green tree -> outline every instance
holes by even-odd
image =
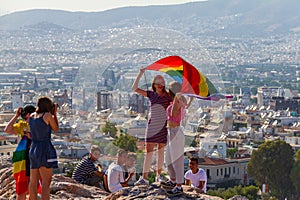
[[[109,142],[104,148],[104,152],[110,155],[114,155],[112,156],[116,155],[119,148],[115,145],[114,146],[113,142]]]
[[[297,150],[296,155],[295,153],[295,157],[296,161],[300,161],[300,150]]]
[[[117,133],[118,129],[116,128],[115,124],[108,121],[107,120],[105,127],[102,128],[102,132],[106,134],[106,135],[110,135],[111,137],[116,138]]]
[[[208,195],[213,196],[217,196],[223,198],[225,198],[223,196],[223,192],[226,190],[223,188],[219,188],[216,190],[208,190],[207,193]]]
[[[257,184],[261,186],[264,183],[268,183],[272,194],[279,199],[283,199],[290,196],[292,188],[292,185],[290,177],[290,172],[293,166],[293,151],[290,145],[283,141],[278,140],[274,141],[269,141],[259,146],[258,150],[254,151],[249,162],[247,166],[247,171],[251,177],[255,180]]]
[[[225,188],[220,188],[216,190],[208,190],[207,193],[208,195],[222,197],[220,198],[227,199],[228,199],[236,195],[239,195],[247,197],[250,200],[254,200],[259,199],[258,194],[259,188],[255,186],[251,186],[243,187],[239,185],[232,188],[229,188],[225,190]]]
[[[136,143],[136,139],[132,136],[128,134],[120,134],[119,138],[118,136],[117,138],[114,142],[114,144],[120,148],[127,150],[127,151],[136,152],[137,148]]]
[[[244,187],[242,191],[242,194],[245,196],[250,200],[255,200],[259,198],[258,194],[259,188],[260,187],[254,186],[247,186],[249,187]]]
[[[291,177],[290,175],[294,188],[295,199],[300,199],[300,151],[299,149],[296,153],[296,158],[294,164],[294,165],[291,172]]]
[[[238,148],[228,148],[227,151],[227,157],[232,158],[234,157],[234,155],[238,150]]]

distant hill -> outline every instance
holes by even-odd
[[[103,27],[114,27],[122,24],[122,26],[133,26],[135,22],[141,22],[147,25],[168,26],[169,28],[186,29],[186,31],[194,31],[194,34],[220,34],[220,30],[223,34],[234,35],[247,35],[274,34],[281,33],[285,34],[294,31],[300,31],[300,14],[299,10],[300,4],[300,0],[266,0],[210,0],[203,2],[195,2],[178,5],[152,6],[136,7],[127,7],[98,12],[72,12],[57,10],[46,10],[40,9],[17,12],[0,17],[0,30],[17,30],[43,23],[44,24],[55,24],[62,27],[75,30],[96,29]]]

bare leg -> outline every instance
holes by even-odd
[[[37,191],[38,181],[40,177],[39,170],[37,169],[32,169],[30,170],[30,174],[29,191],[29,196],[30,200],[37,200]]]
[[[19,194],[17,194],[16,199],[17,200],[26,200],[26,191],[25,193]]]
[[[146,145],[145,151],[146,150],[145,154],[145,158],[143,168],[143,177],[144,179],[148,179],[148,174],[151,167],[153,154],[154,147],[154,143],[147,142]]]
[[[164,162],[164,147],[167,145],[163,143],[158,143],[157,148],[158,148],[157,151],[157,168],[156,175],[160,175],[162,171],[162,169]]]
[[[52,168],[40,167],[39,170],[41,176],[42,182],[42,192],[41,197],[42,195],[42,200],[49,200],[50,198],[50,185],[52,180],[53,170]]]

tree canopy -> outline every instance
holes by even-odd
[[[294,165],[292,169],[291,174],[290,176],[295,190],[294,194],[296,194],[296,199],[300,199],[300,151],[299,149],[296,153],[296,159]]]
[[[225,190],[224,188],[220,188],[216,190],[208,190],[207,194],[213,196],[217,196],[226,199],[228,199],[232,197],[237,195],[241,195],[246,197],[250,200],[255,200],[259,198],[258,195],[259,187],[253,186],[251,186],[243,187],[239,185],[232,188],[229,188]]]
[[[277,140],[275,141],[270,141],[266,142],[259,146],[258,150],[254,151],[249,162],[247,167],[247,171],[252,178],[261,186],[264,183],[268,184],[271,192],[273,195],[280,199],[283,199],[290,196],[293,188],[292,183],[290,177],[290,173],[292,169],[293,165],[293,151],[290,145],[283,141]]]
[[[114,138],[116,137],[118,130],[115,125],[115,124],[108,121],[107,120],[105,127],[102,128],[102,132],[103,132],[107,135],[109,135]]]
[[[127,150],[127,151],[136,152],[137,148],[136,143],[136,139],[132,136],[126,133],[127,134],[120,134],[119,138],[118,136],[117,138],[114,142],[114,144],[120,148]]]

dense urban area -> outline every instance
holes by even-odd
[[[101,148],[103,155],[100,162],[105,168],[116,159],[116,151],[123,145],[122,140],[133,141],[124,148],[138,153],[136,165],[139,176],[142,170],[144,143],[144,136],[149,108],[148,100],[132,91],[131,86],[140,69],[167,55],[179,55],[195,66],[207,76],[222,94],[233,95],[233,99],[224,99],[214,102],[197,99],[193,101],[183,122],[186,141],[185,150],[185,170],[188,170],[188,158],[192,155],[199,158],[199,166],[207,172],[209,195],[217,195],[218,189],[239,186],[255,186],[255,196],[246,196],[250,199],[262,198],[295,199],[299,198],[300,178],[299,169],[300,129],[300,56],[298,51],[300,44],[300,33],[276,34],[266,36],[244,37],[197,34],[189,31],[193,25],[186,25],[182,32],[173,29],[172,25],[158,27],[162,24],[170,24],[167,19],[156,21],[156,27],[149,26],[140,21],[138,26],[134,26],[131,21],[97,29],[73,30],[51,23],[43,22],[14,31],[4,30],[0,32],[0,151],[2,157],[11,156],[17,144],[17,136],[5,134],[3,129],[14,115],[16,108],[29,104],[35,104],[38,97],[45,95],[51,97],[59,106],[59,131],[53,134],[52,140],[59,158],[59,168],[54,173],[70,175],[74,163],[87,154],[91,144],[96,144]],[[264,163],[253,160],[252,152],[258,152],[267,157]],[[143,87],[150,87],[153,73],[148,71],[143,81]],[[218,19],[203,28],[218,27],[224,19]],[[282,184],[272,179],[276,170],[281,177]],[[279,153],[286,148],[289,154],[286,156]],[[255,166],[261,167],[261,171],[255,171]],[[272,154],[283,155],[279,159]],[[164,74],[167,81],[171,79]],[[289,171],[296,174],[290,176]],[[257,175],[264,172],[265,176]]]

